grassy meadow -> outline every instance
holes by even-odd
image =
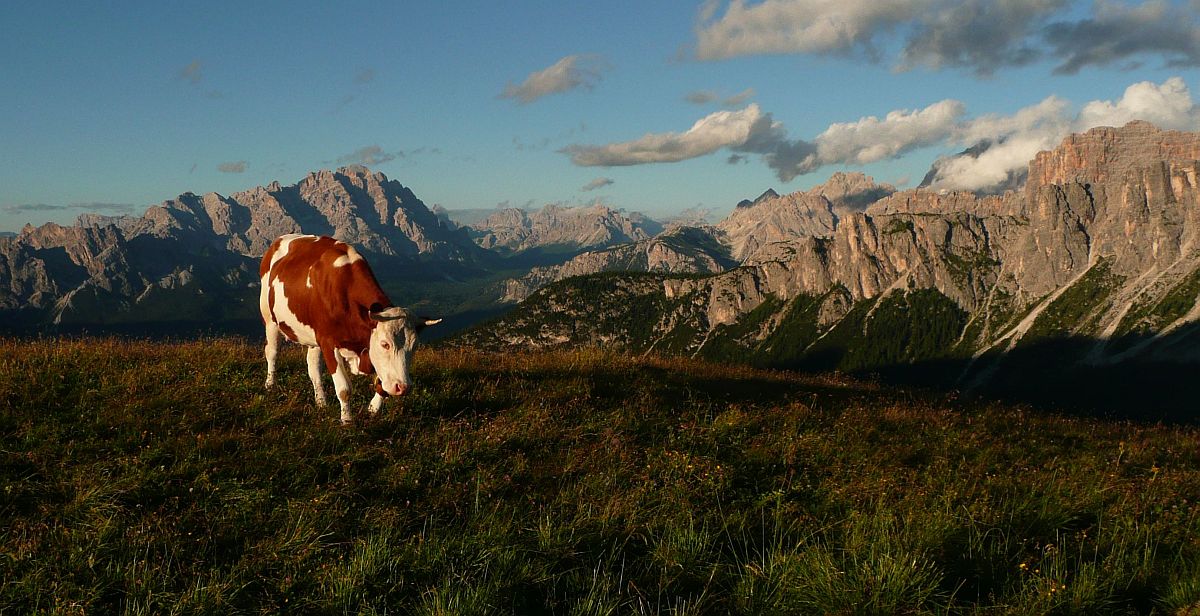
[[[0,342],[0,614],[76,614],[341,613],[384,614],[986,614],[1200,613],[1200,429],[1069,417],[828,375],[808,375],[594,351],[493,355],[454,349],[424,349],[415,360],[414,391],[375,420],[339,428],[336,407],[316,409],[298,346],[281,353],[280,386],[266,392],[260,346],[233,339],[162,343],[80,338]],[[366,408],[368,386],[355,381],[355,407]]]

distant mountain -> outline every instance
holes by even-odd
[[[587,250],[647,239],[663,230],[661,224],[639,213],[626,213],[601,205],[578,207],[566,207],[548,205],[534,212],[516,208],[508,208],[497,211],[486,218],[469,226],[476,241],[481,247],[504,254],[514,254],[535,249],[562,252]]]
[[[756,199],[740,201],[731,214],[715,226],[672,224],[668,230],[652,238],[583,253],[562,264],[535,268],[526,275],[506,281],[502,301],[521,301],[542,286],[568,277],[613,271],[703,274],[718,273],[735,267],[755,253],[762,245],[808,237],[829,237],[837,224],[838,216],[860,210],[869,204],[894,192],[894,186],[876,184],[873,179],[860,173],[834,173],[828,181],[809,190],[782,196],[769,188]]]
[[[191,320],[216,322],[224,319],[255,318],[252,287],[257,285],[257,260],[276,236],[293,232],[324,234],[355,244],[371,256],[381,279],[428,278],[447,268],[461,267],[485,259],[486,253],[472,242],[466,231],[444,225],[407,187],[362,167],[311,173],[293,186],[273,184],[230,195],[186,193],[149,209],[141,217],[81,215],[75,225],[26,226],[18,235],[0,240],[0,307],[16,325]]]
[[[942,377],[966,386],[1060,377],[1069,366],[1103,366],[1131,359],[1147,362],[1200,362],[1200,134],[1161,130],[1142,121],[1119,128],[1099,128],[1068,137],[1056,150],[1039,153],[1029,166],[1024,191],[995,196],[913,190],[887,194],[861,211],[832,197],[798,193],[785,202],[770,196],[735,212],[719,225],[743,265],[714,276],[681,278],[658,274],[608,274],[563,280],[535,293],[511,314],[463,337],[466,343],[491,347],[511,345],[539,347],[600,343],[718,357],[741,357],[776,366],[880,370],[937,364]],[[761,217],[741,218],[773,203],[782,210]],[[867,182],[842,180],[838,185],[859,185],[874,191]]]
[[[543,267],[535,267],[526,275],[506,281],[502,302],[520,302],[546,284],[570,277],[611,271],[630,272],[655,272],[685,274],[710,274],[722,272],[736,266],[737,262],[730,256],[728,247],[717,241],[714,228],[677,227],[651,238],[583,253],[562,264]]]

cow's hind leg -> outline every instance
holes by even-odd
[[[322,353],[320,347],[310,347],[307,351],[307,368],[308,374],[313,386],[315,401],[318,406],[325,406],[327,403],[321,379],[321,373]]]
[[[337,356],[337,368],[332,376],[335,388],[335,392],[339,401],[341,414],[341,422],[348,425],[353,419],[353,415],[349,408],[349,402],[351,391],[350,387],[349,372],[344,358],[339,353]]]
[[[269,388],[273,387],[275,383],[276,361],[280,336],[280,331],[277,324],[272,321],[268,320],[265,325],[266,344],[264,350],[265,359],[267,364],[267,373],[264,387]]]

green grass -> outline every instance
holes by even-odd
[[[733,614],[1183,613],[1200,605],[1200,432],[1193,428],[1136,425],[1042,415],[1027,410],[884,387],[835,375],[804,375],[596,351],[491,355],[459,350],[424,350],[414,361],[415,391],[376,420],[341,429],[336,410],[314,408],[299,349],[289,346],[281,356],[279,389],[264,393],[260,347],[230,340],[169,344],[91,339],[0,343],[0,613]],[[358,381],[354,404],[365,407],[367,387]]]

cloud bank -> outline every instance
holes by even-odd
[[[735,152],[728,160],[732,163],[742,162],[744,154],[759,154],[783,182],[830,164],[863,164],[899,156],[913,149],[942,141],[952,132],[964,110],[962,103],[946,100],[920,110],[891,112],[885,118],[865,117],[856,122],[834,124],[812,141],[788,139],[784,126],[754,103],[739,111],[717,111],[699,120],[686,132],[648,134],[635,140],[604,145],[572,145],[560,151],[569,155],[573,163],[580,166],[627,166],[651,163],[676,162],[710,154],[724,148]]]
[[[860,57],[876,63],[889,62],[896,70],[959,68],[986,78],[1000,68],[1022,66],[1047,59],[1056,64],[1054,72],[1072,74],[1088,66],[1136,67],[1139,57],[1158,57],[1169,67],[1200,67],[1200,24],[1195,11],[1160,0],[1149,0],[1133,6],[1107,0],[1096,0],[1085,17],[1071,19],[1069,0],[805,0],[767,0],[750,6],[743,0],[731,0],[721,12],[721,3],[709,2],[700,10],[693,53],[697,60],[707,61],[762,54],[805,54]],[[895,58],[887,58],[886,49],[898,49]],[[892,39],[904,40],[897,46]]]
[[[1195,130],[1200,124],[1200,108],[1195,105],[1185,82],[1180,77],[1173,77],[1160,84],[1141,82],[1128,86],[1120,99],[1113,101],[1098,100],[1085,103],[1077,113],[1068,102],[1053,96],[1021,110],[1010,116],[984,116],[963,124],[952,142],[961,145],[974,145],[990,140],[990,146],[976,156],[961,154],[942,158],[934,164],[937,171],[930,187],[939,189],[987,190],[1002,185],[1014,174],[1022,172],[1037,152],[1054,148],[1070,133],[1084,131],[1099,126],[1121,126],[1133,120],[1146,120],[1164,129]]]
[[[519,85],[509,83],[498,97],[513,99],[522,104],[527,104],[549,95],[568,91],[579,88],[591,89],[601,78],[603,71],[607,70],[607,66],[599,56],[591,55],[571,55],[562,58],[551,66],[531,74]]]
[[[1147,120],[1163,128],[1193,130],[1200,125],[1200,109],[1195,105],[1185,82],[1177,76],[1158,84],[1143,82],[1130,85],[1119,100],[1086,102],[1077,112],[1070,102],[1053,95],[1008,115],[991,114],[968,118],[965,103],[952,99],[941,100],[921,109],[892,111],[881,117],[869,116],[850,122],[834,123],[810,140],[789,138],[785,126],[754,103],[738,111],[718,111],[696,121],[686,132],[651,133],[634,140],[600,145],[571,145],[561,150],[575,165],[609,167],[683,161],[725,150],[731,152],[726,161],[737,164],[756,154],[784,182],[831,165],[860,165],[899,158],[916,149],[928,147],[967,148],[971,151],[940,158],[936,165],[938,172],[932,180],[934,188],[984,190],[1009,183],[1015,171],[1022,170],[1038,151],[1054,148],[1066,135],[1101,125],[1121,126],[1133,119]]]

